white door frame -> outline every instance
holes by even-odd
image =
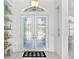
[[[36,49],[35,47],[35,51],[47,51],[48,49],[49,39],[48,35],[49,37],[48,28],[48,15],[45,13],[40,13],[42,14],[38,13],[39,14],[35,13],[37,14],[33,13],[34,14],[30,13],[26,13],[22,15],[21,22],[21,37],[22,35],[21,40],[21,50],[24,51],[32,51],[34,49],[32,44],[32,48],[30,49],[25,49],[23,46],[24,41],[23,43],[24,37],[24,20],[22,19],[24,16],[27,17],[31,17],[36,16],[41,17],[46,17],[46,22],[47,26],[46,30],[47,28],[47,34],[46,39],[47,37],[46,42],[46,48],[44,49]],[[40,16],[40,15],[41,15],[42,16]],[[45,15],[46,15],[47,16],[45,16]],[[34,19],[34,18],[33,17],[33,19]],[[34,23],[34,22],[33,21],[33,23]],[[33,24],[33,26],[34,26],[34,25]],[[32,42],[33,44],[33,41]],[[36,45],[36,44],[35,43],[35,45]]]

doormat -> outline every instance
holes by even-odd
[[[23,57],[46,57],[45,52],[43,51],[25,51],[23,55]]]

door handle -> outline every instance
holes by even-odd
[[[31,38],[35,39],[38,37],[34,36]]]

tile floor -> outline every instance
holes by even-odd
[[[5,57],[5,59],[62,59],[54,52],[45,52],[47,57],[46,58],[38,57],[39,58],[27,57],[28,58],[24,57],[26,58],[22,57],[23,53],[24,52],[15,52],[13,53],[12,53],[10,57]]]
[[[69,49],[69,59],[74,59],[74,44],[72,44],[72,45]]]

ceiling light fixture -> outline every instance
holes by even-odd
[[[32,3],[31,3],[33,7],[38,7],[39,2],[37,1],[39,0],[32,0]]]

